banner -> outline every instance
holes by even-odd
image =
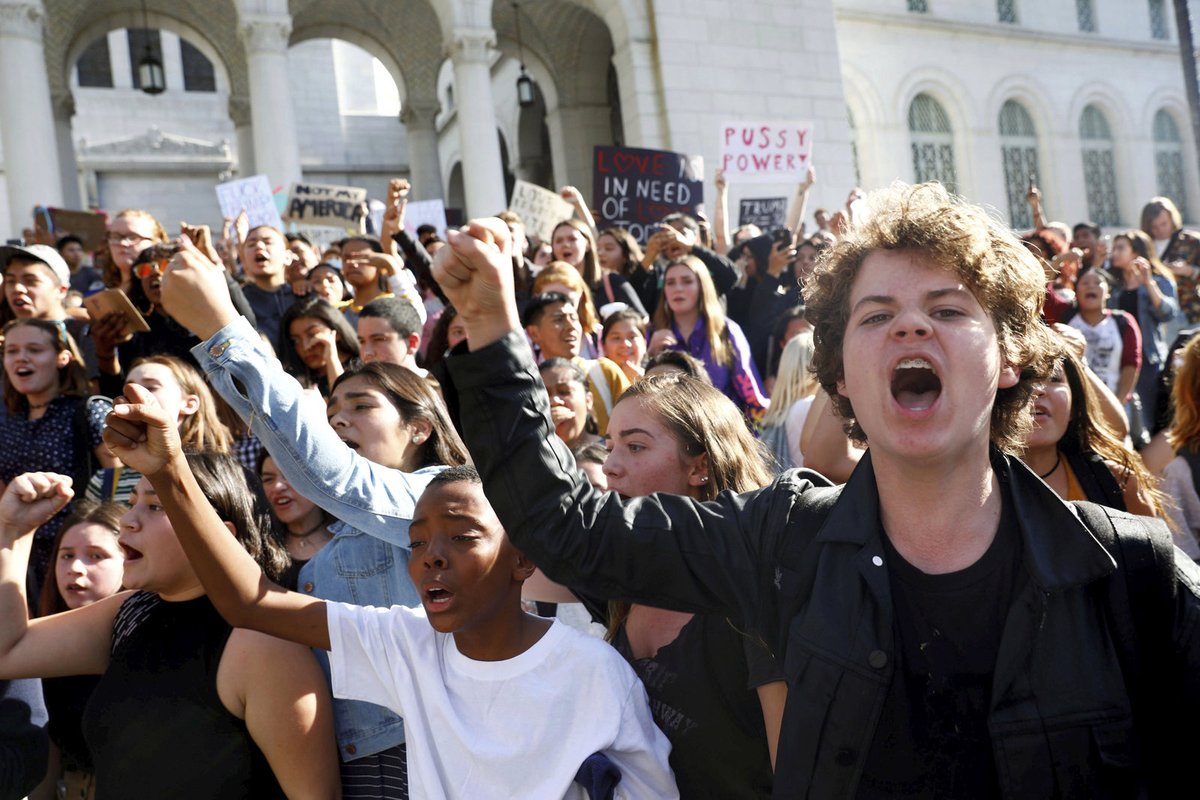
[[[264,224],[282,230],[283,224],[266,175],[256,175],[219,184],[215,188],[222,216],[231,220],[236,218],[242,210],[246,211],[251,229]]]
[[[550,241],[555,227],[559,222],[571,218],[575,212],[573,206],[556,193],[534,184],[518,179],[515,183],[508,209],[520,216],[527,232],[545,243]]]
[[[803,182],[811,161],[812,141],[812,124],[808,122],[742,122],[727,122],[720,128],[721,165],[726,178],[732,182]]]
[[[306,183],[294,183],[291,187],[285,212],[283,216],[286,220],[303,224],[357,229],[363,214],[367,192],[366,188]]]
[[[616,225],[627,228],[640,242],[646,242],[651,227],[670,213],[679,212],[694,215],[703,207],[703,159],[667,151],[609,146],[596,146],[594,152],[593,213],[600,228]]]
[[[757,225],[765,234],[784,227],[786,222],[787,206],[787,197],[777,198],[744,198],[739,201],[738,226],[750,224]]]

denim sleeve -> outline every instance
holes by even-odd
[[[303,390],[274,357],[265,351],[257,334],[245,318],[240,316],[208,340],[194,347],[191,352],[206,373],[210,384],[248,425],[296,491],[342,521],[367,534],[402,547],[408,547],[408,525],[396,525],[396,520],[411,520],[415,503],[433,475],[406,473],[371,462],[346,446],[328,424],[321,409],[303,398]]]
[[[1163,296],[1160,306],[1156,309],[1152,304],[1148,303],[1150,314],[1159,322],[1166,322],[1172,320],[1178,312],[1179,306],[1175,286],[1163,276],[1154,275],[1153,279],[1157,284]]]

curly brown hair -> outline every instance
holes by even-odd
[[[813,323],[816,346],[813,368],[823,389],[828,393],[838,414],[846,420],[847,435],[862,445],[869,437],[857,422],[850,400],[838,393],[837,384],[844,376],[843,343],[850,311],[849,301],[853,284],[865,259],[876,250],[919,251],[929,261],[954,272],[990,314],[995,325],[1002,358],[1021,372],[1017,385],[998,391],[992,413],[990,441],[1009,455],[1020,452],[1031,418],[1027,408],[1035,384],[1049,375],[1063,347],[1041,319],[1046,279],[1042,268],[1017,237],[980,208],[948,193],[939,183],[912,185],[898,183],[873,193],[868,199],[869,213],[855,224],[838,243],[820,256],[816,269],[804,287],[808,319]]]

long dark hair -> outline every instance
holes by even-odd
[[[336,333],[337,357],[344,363],[359,356],[360,350],[356,334],[344,315],[329,302],[315,295],[308,295],[298,299],[286,310],[281,319],[277,352],[286,371],[302,380],[314,383],[323,376],[307,366],[296,349],[290,334],[290,325],[298,319],[305,318],[315,319]]]
[[[441,465],[457,466],[469,463],[470,458],[466,448],[451,422],[444,405],[424,379],[406,368],[382,362],[374,362],[367,364],[357,364],[346,370],[331,387],[331,392],[345,381],[357,377],[362,377],[387,396],[404,422],[419,419],[427,420],[431,425],[430,435],[420,446],[417,467]]]
[[[270,580],[278,582],[292,562],[284,546],[274,536],[267,502],[259,481],[250,479],[249,472],[231,456],[211,453],[190,453],[185,456],[202,492],[222,520],[233,524],[237,540],[256,561]]]

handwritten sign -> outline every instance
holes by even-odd
[[[40,243],[54,246],[58,238],[68,235],[74,235],[81,238],[85,250],[92,251],[102,247],[105,242],[107,219],[106,214],[87,211],[55,208],[37,207],[34,211],[34,234],[28,243]]]
[[[738,225],[752,224],[757,226],[764,232],[771,232],[785,226],[787,207],[787,197],[754,199],[750,198],[744,198],[739,201],[739,208]]]
[[[641,243],[648,238],[649,228],[670,213],[679,212],[694,215],[703,205],[703,158],[666,151],[608,146],[596,146],[594,152],[593,212],[600,228],[616,225],[627,228]]]
[[[574,212],[573,206],[556,193],[534,184],[518,179],[515,183],[509,206],[509,210],[519,215],[528,232],[538,237],[541,241],[548,242],[552,237],[554,227],[561,222],[572,217]]]
[[[812,142],[812,124],[808,122],[750,122],[741,121],[724,123],[720,128],[721,165],[727,179],[745,182],[802,182],[811,162]]]
[[[364,211],[363,205],[367,193],[365,188],[305,183],[294,183],[290,190],[284,218],[297,223],[345,228],[357,228]]]
[[[215,188],[222,216],[234,220],[242,210],[246,211],[251,228],[266,224],[282,231],[283,224],[266,175],[257,175],[219,184]]]
[[[417,201],[409,201],[405,211],[405,229],[415,237],[417,228],[424,224],[433,225],[437,230],[439,235],[444,239],[447,226],[447,217],[444,204],[441,198]]]

